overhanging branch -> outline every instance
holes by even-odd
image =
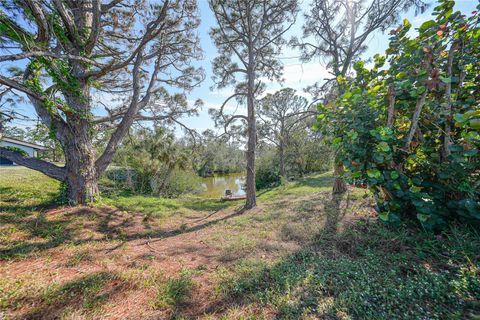
[[[64,167],[59,167],[51,163],[35,158],[27,157],[23,157],[20,153],[0,147],[0,157],[5,158],[18,164],[26,167],[31,169],[39,171],[50,177],[60,181],[64,181],[66,176]]]

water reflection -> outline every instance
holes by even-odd
[[[218,198],[224,195],[227,189],[231,190],[234,196],[241,196],[245,195],[244,185],[245,183],[245,178],[244,174],[240,173],[235,174],[215,175],[211,177],[202,178],[202,185],[203,191],[201,191],[199,195],[206,198]]]

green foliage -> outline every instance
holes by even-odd
[[[218,138],[214,132],[210,130],[207,130],[202,133],[202,139],[201,143],[191,150],[192,165],[200,176],[206,176],[215,173],[236,173],[244,171],[245,167],[245,157],[244,153],[240,148],[237,142],[228,140],[228,138]]]
[[[274,187],[280,185],[281,179],[276,151],[272,149],[267,149],[269,150],[264,150],[260,157],[257,158],[256,166],[255,181],[257,190],[259,190]]]
[[[182,148],[177,142],[173,134],[159,128],[155,130],[141,130],[135,133],[132,137],[118,152],[115,159],[116,166],[109,169],[105,175],[110,181],[106,180],[102,181],[106,191],[114,191],[118,189],[127,189],[135,193],[161,195],[167,197],[174,197],[184,193],[195,191],[200,187],[200,179],[189,165],[189,156],[186,149]]]
[[[155,299],[153,302],[153,306],[156,308],[165,308],[170,307],[174,308],[177,307],[186,301],[188,297],[194,286],[193,282],[190,275],[186,272],[182,272],[180,276],[175,278],[170,278],[166,283],[161,282],[157,289],[157,294]]]
[[[289,142],[285,150],[286,173],[289,179],[295,179],[309,173],[318,172],[325,172],[331,169],[332,165],[333,154],[330,146],[325,144],[323,137],[312,131],[304,128],[300,130],[296,130],[290,134]]]
[[[409,228],[391,228],[387,226],[366,221],[358,221],[343,232],[319,237],[312,246],[307,247],[272,264],[265,263],[257,260],[238,263],[232,273],[225,275],[220,291],[234,301],[252,301],[274,311],[277,319],[476,319],[480,311],[478,300],[480,292],[480,282],[478,278],[478,261],[475,257],[480,238],[478,233],[468,228],[453,228],[439,236]]]
[[[59,184],[58,193],[54,201],[56,204],[60,205],[64,205],[68,204],[68,186],[66,182],[60,182]]]
[[[453,12],[454,1],[441,0],[434,12],[435,19],[423,23],[414,39],[407,34],[411,26],[408,21],[391,32],[390,44],[385,57],[375,55],[373,67],[369,70],[361,60],[354,65],[356,76],[342,82],[341,95],[336,102],[319,106],[321,113],[318,119],[317,128],[332,137],[330,142],[338,151],[339,158],[346,167],[345,178],[354,183],[366,183],[375,196],[382,220],[393,224],[404,218],[415,218],[426,228],[434,229],[443,228],[453,220],[459,220],[480,223],[480,134],[478,125],[480,117],[478,110],[480,99],[479,81],[480,67],[480,30],[477,11],[468,17],[458,12]],[[388,109],[394,107],[394,120],[388,123]]]
[[[1,148],[11,151],[13,151],[18,153],[24,157],[28,157],[28,156],[27,152],[20,148],[12,146],[6,146]]]
[[[320,136],[304,128],[290,132],[289,141],[285,146],[284,151],[285,170],[288,180],[292,180],[297,179],[307,174],[315,172],[321,173],[330,170],[332,163],[333,156],[330,146],[325,144]],[[259,149],[257,157],[256,168],[256,185],[257,189],[263,189],[281,185],[280,168],[280,162],[278,149],[271,145],[267,145],[263,144]]]
[[[193,193],[199,190],[201,183],[201,179],[194,171],[188,170],[175,169],[170,173],[164,186],[162,190],[162,195],[169,198],[176,197],[182,194]]]

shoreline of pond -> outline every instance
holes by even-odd
[[[237,173],[216,173],[210,176],[205,177],[201,177],[201,188],[204,189],[197,194],[201,197],[208,198],[219,198],[225,195],[225,190],[231,190],[234,196],[241,196],[245,195],[244,187],[246,176],[244,172]]]

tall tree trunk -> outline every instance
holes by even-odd
[[[246,158],[247,162],[246,193],[246,200],[245,209],[250,209],[256,206],[256,194],[255,171],[255,157],[257,133],[256,132],[256,124],[254,104],[255,86],[255,62],[253,49],[254,47],[252,33],[248,33],[249,42],[248,43],[248,56],[247,79],[247,116],[248,128],[247,133],[248,137]],[[251,25],[250,14],[247,14],[247,23],[250,28]]]
[[[255,160],[256,138],[256,124],[254,104],[255,84],[255,68],[252,48],[252,44],[250,42],[249,51],[249,64],[247,78],[248,76],[247,93],[247,107],[248,111],[247,115],[248,121],[248,133],[247,152],[246,156],[247,164],[246,191],[246,200],[245,209],[250,209],[256,206],[256,196],[255,173]]]
[[[255,174],[255,150],[256,128],[255,121],[249,117],[248,132],[248,137],[247,156],[246,154],[247,162],[247,166],[246,189],[246,201],[245,208],[250,209],[256,206],[256,197]]]
[[[248,96],[248,100],[247,104],[248,110],[248,138],[246,158],[247,160],[247,166],[246,189],[246,201],[245,208],[250,209],[256,206],[256,196],[255,173],[255,160],[256,138],[256,127],[254,107],[253,94]]]

